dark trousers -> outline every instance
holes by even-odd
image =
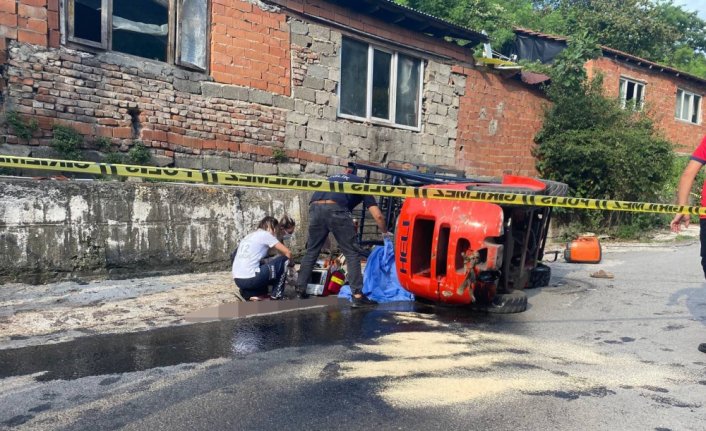
[[[357,241],[355,228],[351,212],[336,204],[314,204],[309,204],[309,224],[306,253],[301,262],[297,283],[297,289],[302,292],[306,291],[306,286],[310,279],[314,265],[319,256],[322,247],[329,233],[333,234],[346,260],[346,266],[347,270],[346,277],[354,293],[361,293],[363,286],[363,279],[361,269],[361,255],[362,251]]]
[[[701,267],[704,271],[704,278],[706,278],[706,219],[702,218],[699,225],[701,229],[699,232],[699,239],[701,239]]]
[[[271,259],[266,263],[260,266],[259,270],[254,277],[245,279],[234,279],[236,286],[239,288],[244,299],[249,299],[253,296],[261,296],[268,294],[268,286],[272,285],[272,291],[270,295],[273,299],[280,299],[283,297],[286,280],[286,275],[289,259],[285,256],[278,256]]]

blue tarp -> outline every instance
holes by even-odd
[[[364,274],[364,282],[363,293],[369,298],[380,303],[399,301],[414,301],[414,295],[404,289],[399,282],[396,271],[394,249],[393,244],[391,239],[385,238],[383,247],[375,247],[368,258]]]

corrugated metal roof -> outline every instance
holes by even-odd
[[[639,66],[658,71],[658,72],[671,74],[685,79],[694,81],[702,85],[706,85],[706,79],[681,71],[677,69],[648,60],[604,45],[600,45],[605,57],[612,56],[635,63]],[[567,42],[570,38],[556,35],[547,34],[524,28],[514,26],[513,31],[516,33],[549,40]]]
[[[395,25],[443,39],[447,38],[468,41],[473,45],[488,41],[488,37],[481,33],[461,26],[406,6],[398,4],[391,0],[325,0],[327,1],[378,18]]]

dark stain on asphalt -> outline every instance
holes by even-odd
[[[620,339],[621,341],[626,343],[630,342],[634,342],[635,340],[635,338],[629,337],[621,337]]]
[[[15,427],[23,424],[34,418],[34,416],[30,415],[17,415],[2,423],[4,425],[8,427]]]
[[[659,428],[655,428],[654,431],[671,431],[673,430],[669,428],[657,427]]]
[[[673,331],[683,329],[687,326],[679,324],[678,324],[671,324],[661,329],[664,331]]]
[[[41,404],[32,408],[31,408],[27,411],[31,412],[36,413],[44,411],[49,410],[52,408],[52,404],[48,403],[44,403],[46,404]]]
[[[382,304],[376,307],[354,309],[344,305],[331,306],[324,309],[308,309],[275,315],[253,316],[246,318],[199,323],[127,333],[94,335],[82,337],[66,342],[13,349],[0,350],[0,378],[44,372],[35,379],[45,381],[60,379],[69,380],[89,376],[115,374],[190,363],[196,363],[223,357],[237,358],[253,353],[277,349],[333,343],[341,343],[354,347],[355,343],[369,343],[381,335],[398,332],[433,330],[435,328],[418,321],[406,322],[390,318],[391,313],[410,312],[435,315],[435,321],[458,324],[496,326],[496,330],[502,331],[503,318],[497,315],[472,313],[462,308],[447,308],[409,302]],[[101,384],[108,385],[112,378],[106,378]],[[524,351],[515,349],[513,353],[524,355]]]
[[[325,379],[334,379],[340,376],[340,372],[341,366],[337,363],[333,362],[327,364],[322,370],[319,375],[320,378]]]
[[[579,398],[583,396],[597,397],[602,398],[608,395],[614,395],[615,392],[604,387],[598,387],[583,391],[547,391],[523,392],[528,395],[539,396],[550,396],[571,401]]]
[[[673,398],[661,396],[653,395],[648,396],[653,400],[661,404],[667,405],[680,408],[700,408],[703,404],[688,403],[677,400]]]
[[[669,391],[668,389],[659,387],[646,385],[647,386],[641,386],[641,388],[651,391],[656,392],[664,393],[668,393]]]
[[[110,377],[102,380],[99,384],[99,385],[104,386],[110,385],[117,382],[121,380],[121,377],[119,376],[115,377]]]

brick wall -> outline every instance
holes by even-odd
[[[603,74],[604,80],[603,84],[606,95],[617,98],[619,94],[619,78],[626,77],[645,82],[645,108],[648,114],[655,122],[656,127],[660,130],[668,140],[675,144],[675,151],[690,153],[695,148],[706,133],[706,124],[703,112],[706,107],[702,98],[702,117],[701,124],[694,124],[675,118],[677,87],[706,97],[706,86],[669,74],[635,64],[617,60],[606,57],[602,57],[587,63],[587,69],[592,75],[599,71]]]
[[[458,141],[456,149],[456,166],[472,175],[497,176],[507,173],[536,176],[535,161],[531,154],[531,149],[534,145],[534,137],[541,128],[543,121],[543,107],[549,102],[541,93],[532,89],[514,78],[505,78],[494,72],[461,68],[454,69],[467,76],[465,95],[461,100],[458,127]]]
[[[212,7],[211,44],[211,75],[217,82],[259,89],[282,95],[290,95],[290,90],[289,31],[284,13],[264,10],[248,1],[228,0],[213,0]]]

